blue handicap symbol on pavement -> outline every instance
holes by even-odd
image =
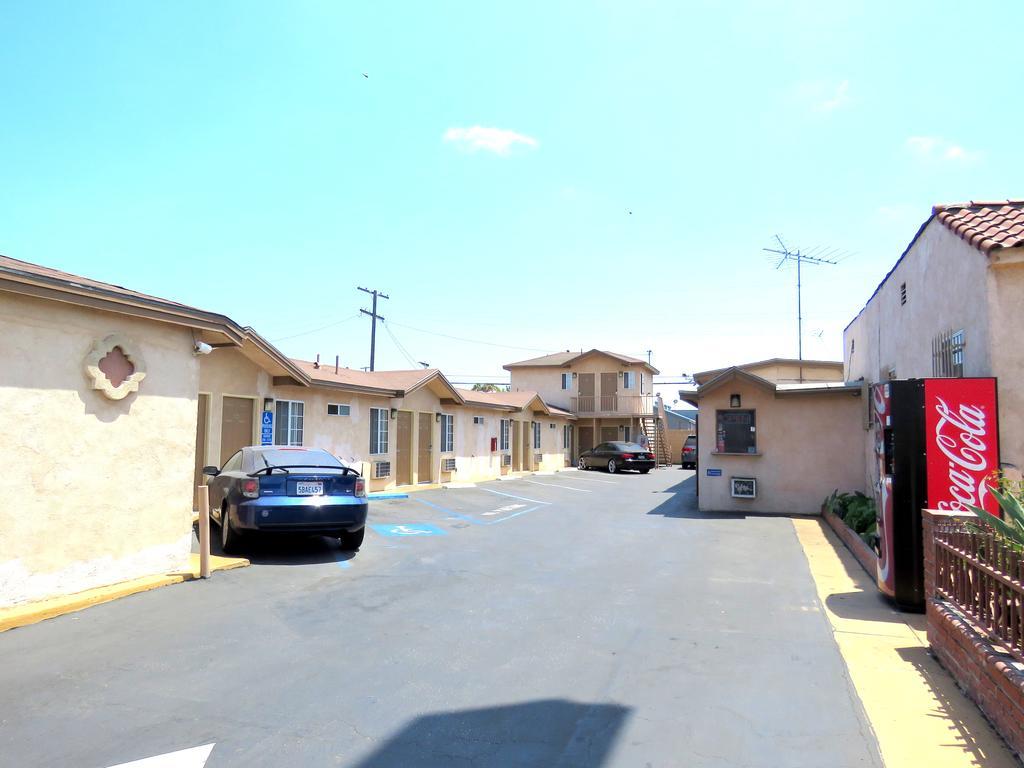
[[[425,536],[446,535],[445,531],[439,527],[431,524],[423,523],[408,523],[404,524],[371,524],[371,527],[380,534],[387,537],[412,537]]]

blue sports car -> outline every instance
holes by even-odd
[[[211,516],[220,525],[222,550],[230,553],[238,550],[245,534],[259,532],[282,532],[324,535],[340,538],[342,549],[357,550],[363,542],[368,508],[365,481],[356,470],[345,466],[327,451],[315,448],[272,446],[243,447],[230,457],[220,469],[212,466],[204,467],[203,473],[208,476]]]

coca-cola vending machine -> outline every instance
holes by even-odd
[[[992,378],[938,378],[898,380],[872,386],[875,432],[877,528],[879,538],[878,587],[902,609],[920,611],[925,607],[921,512],[923,508],[960,511],[973,504],[998,514],[998,504],[989,492],[987,484],[999,467],[998,423],[996,380]]]

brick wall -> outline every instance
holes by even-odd
[[[928,641],[937,659],[953,675],[961,689],[973,700],[1020,758],[1024,759],[1024,667],[1010,656],[994,647],[966,621],[953,604],[938,597],[935,592],[935,549],[933,535],[935,519],[949,514],[925,510],[923,516],[923,531],[927,625]]]

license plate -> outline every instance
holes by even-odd
[[[297,495],[304,496],[323,495],[323,482],[300,482],[302,481],[296,483],[296,489]]]

